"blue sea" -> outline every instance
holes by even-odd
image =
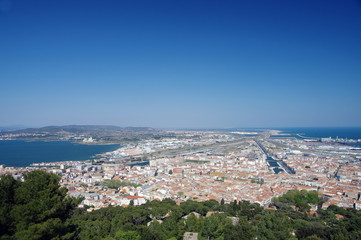
[[[274,129],[280,130],[285,133],[296,134],[300,134],[305,137],[323,138],[327,138],[329,137],[333,138],[356,139],[361,139],[361,127],[306,127],[308,128],[305,127],[301,128],[276,128]]]
[[[6,166],[21,167],[29,166],[33,163],[67,161],[80,161],[89,159],[97,154],[113,151],[120,147],[120,144],[104,145],[85,145],[62,141],[48,142],[44,142],[38,141],[32,142],[13,140],[9,141],[5,140],[6,141],[0,141],[0,164],[5,164]]]

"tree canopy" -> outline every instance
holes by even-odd
[[[276,206],[280,208],[287,207],[295,207],[300,211],[308,211],[311,209],[311,205],[319,205],[323,202],[321,198],[319,198],[319,196],[318,192],[314,191],[298,190],[292,190],[279,197],[272,200]]]
[[[60,187],[59,183],[60,177],[54,174],[50,174],[39,170],[35,170],[24,175],[24,181],[16,180],[11,176],[5,175],[0,177],[0,194],[1,200],[0,209],[1,239],[60,239],[71,239],[75,232],[75,226],[69,225],[67,221],[75,207],[80,203],[81,199],[67,197],[67,189]]]
[[[105,180],[96,184],[100,185],[105,186],[112,189],[118,189],[120,187],[130,186],[131,187],[138,187],[142,185],[133,183],[129,182],[126,182],[118,180],[110,179],[112,180]]]

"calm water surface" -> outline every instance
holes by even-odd
[[[50,142],[44,142],[38,141],[34,142],[18,141],[16,140],[12,141],[8,141],[0,141],[0,164],[5,164],[6,166],[23,167],[28,166],[33,163],[46,162],[69,161],[75,161],[88,160],[94,155],[115,150],[121,146],[119,144],[105,145],[85,145],[62,141]]]
[[[290,133],[293,134],[297,133],[301,134],[306,137],[327,138],[329,137],[336,138],[359,139],[361,139],[361,127],[310,127],[306,128],[278,128],[278,130],[280,130],[286,133]]]

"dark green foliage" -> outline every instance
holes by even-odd
[[[263,210],[263,209],[259,204],[255,203],[251,203],[248,201],[241,201],[237,203],[236,201],[235,201],[230,204],[227,212],[231,215],[234,216],[245,216],[249,220],[253,219],[257,214],[261,214]]]
[[[314,205],[318,205],[323,202],[322,201],[320,197],[319,199],[318,193],[316,191],[312,191],[300,190],[302,191],[295,190],[291,190],[282,196],[278,198],[274,198],[273,201],[275,205],[279,208],[285,208],[293,206],[297,208],[301,212],[305,211],[309,211],[311,208],[310,204]]]
[[[280,212],[270,211],[259,217],[259,219],[255,221],[257,229],[258,240],[259,239],[275,239],[273,240],[290,239],[291,237],[291,229],[292,231],[291,223],[290,219],[282,212]]]
[[[129,182],[126,182],[118,180],[113,180],[113,179],[111,180],[105,180],[101,182],[97,183],[97,184],[105,186],[112,189],[118,189],[120,187],[129,186],[134,187],[138,187],[142,185],[133,183]]]
[[[226,226],[228,226],[232,225],[231,220],[227,219],[225,215],[223,214],[214,214],[209,217],[205,218],[204,221],[203,226],[201,230],[201,236],[202,236],[206,239],[220,239],[224,238],[225,234]]]
[[[37,170],[28,173],[24,175],[24,181],[15,180],[10,176],[2,176],[0,179],[0,186],[1,202],[0,206],[1,216],[1,239],[72,239],[75,233],[75,227],[67,222],[74,208],[80,203],[81,199],[75,199],[67,197],[67,189],[60,187],[59,183],[60,177],[56,175],[47,173],[43,171]]]
[[[14,227],[15,224],[13,220],[10,216],[11,211],[13,207],[15,204],[15,191],[18,187],[20,185],[20,181],[15,180],[12,176],[8,175],[4,175],[0,177],[0,236],[3,236],[11,234],[14,230],[15,226]]]
[[[306,224],[297,230],[296,234],[298,238],[302,239],[310,237],[315,236],[321,237],[323,239],[327,239],[327,232],[325,231],[326,227],[325,225],[319,222],[307,222]]]
[[[141,236],[135,231],[117,231],[114,237],[109,237],[103,239],[105,240],[141,240]]]
[[[249,222],[245,217],[242,217],[237,225],[229,224],[225,227],[225,232],[226,232],[225,236],[225,240],[245,240],[254,239],[256,235],[256,227]]]
[[[185,202],[182,202],[181,204],[181,208],[185,214],[188,214],[192,212],[196,212],[204,216],[206,215],[206,213],[211,209],[203,204],[204,203],[189,200]]]

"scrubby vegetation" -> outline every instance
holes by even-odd
[[[274,205],[282,209],[286,208],[294,207],[299,211],[303,212],[304,211],[309,211],[311,208],[311,206],[317,206],[321,207],[321,206],[324,201],[320,198],[318,193],[315,191],[308,191],[304,190],[300,191],[296,190],[292,190],[278,198],[274,198],[273,201]]]
[[[332,239],[336,240],[361,239],[361,211],[330,206],[327,210],[310,211],[311,207],[321,204],[323,200],[318,196],[317,192],[297,191],[291,191],[281,197],[274,199],[274,208],[264,208],[258,205],[245,201],[235,201],[228,204],[211,200],[203,202],[188,201],[177,205],[172,199],[166,199],[162,201],[152,201],[140,206],[118,207],[108,207],[88,213],[83,209],[74,208],[82,200],[66,197],[66,190],[58,185],[59,176],[39,171],[34,171],[25,175],[25,181],[14,180],[11,176],[0,176],[0,239],[71,239],[88,240],[92,239],[105,240],[128,240],[182,239],[185,232],[197,232],[200,239],[256,239],[260,240],[277,239]]]
[[[120,187],[130,186],[131,187],[138,187],[142,185],[133,183],[129,182],[126,182],[118,180],[104,180],[104,181],[96,183],[96,185],[100,185],[105,186],[112,189],[118,189]]]

